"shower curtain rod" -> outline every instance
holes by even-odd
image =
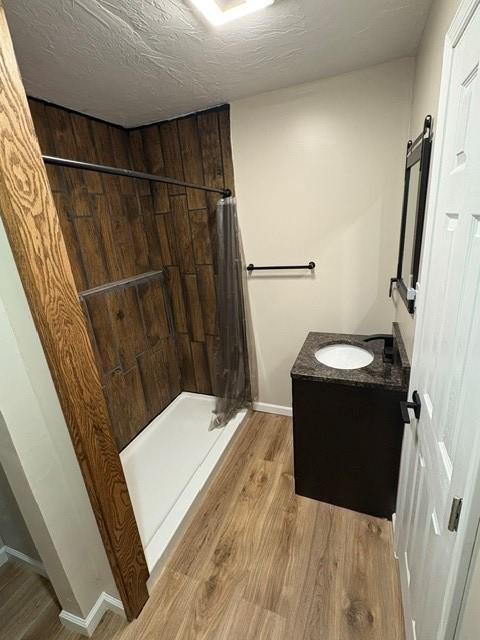
[[[126,169],[105,165],[74,160],[54,156],[42,155],[43,161],[47,164],[57,165],[89,171],[93,171],[126,177],[164,183],[211,192],[219,193],[226,197],[231,196],[231,189],[223,189],[205,186],[178,180],[172,178]]]

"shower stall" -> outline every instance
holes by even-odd
[[[216,400],[210,395],[182,392],[172,403],[149,424],[120,454],[149,570],[155,580],[156,568],[161,568],[161,560],[165,553],[176,539],[176,534],[188,520],[188,516],[194,508],[208,480],[218,465],[246,414],[246,409],[241,410],[221,429],[208,430]]]
[[[150,574],[155,571],[225,452],[246,414],[251,394],[242,287],[244,272],[234,198],[230,197],[233,181],[228,106],[171,121],[129,130],[35,100],[29,102],[54,197],[76,285],[94,349],[98,369]]]

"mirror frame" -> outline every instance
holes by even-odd
[[[425,119],[423,131],[414,141],[410,140],[407,145],[404,190],[397,271],[397,277],[391,279],[390,288],[390,297],[392,293],[392,286],[394,282],[396,287],[410,314],[414,315],[415,309],[416,287],[419,274],[428,186],[432,144],[432,118],[429,114]],[[419,178],[415,218],[412,257],[404,256],[406,228],[407,224],[409,193],[411,168],[420,162]],[[403,264],[406,260],[410,260],[411,283],[405,283],[402,277]]]

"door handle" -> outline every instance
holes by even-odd
[[[400,406],[402,415],[403,422],[406,424],[410,424],[410,418],[409,414],[408,409],[413,409],[415,417],[419,419],[421,411],[421,404],[420,397],[416,389],[412,394],[412,402],[404,401],[400,402]]]

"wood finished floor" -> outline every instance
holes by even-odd
[[[236,441],[190,525],[178,544],[139,619],[128,625],[110,614],[106,615],[94,635],[94,640],[404,640],[397,567],[393,557],[391,523],[296,496],[293,491],[291,418],[253,413]],[[0,640],[81,640],[78,636],[63,629],[58,620],[58,607],[45,581],[8,565],[0,570]],[[36,609],[38,616],[28,629],[22,628],[21,620],[31,616]]]

